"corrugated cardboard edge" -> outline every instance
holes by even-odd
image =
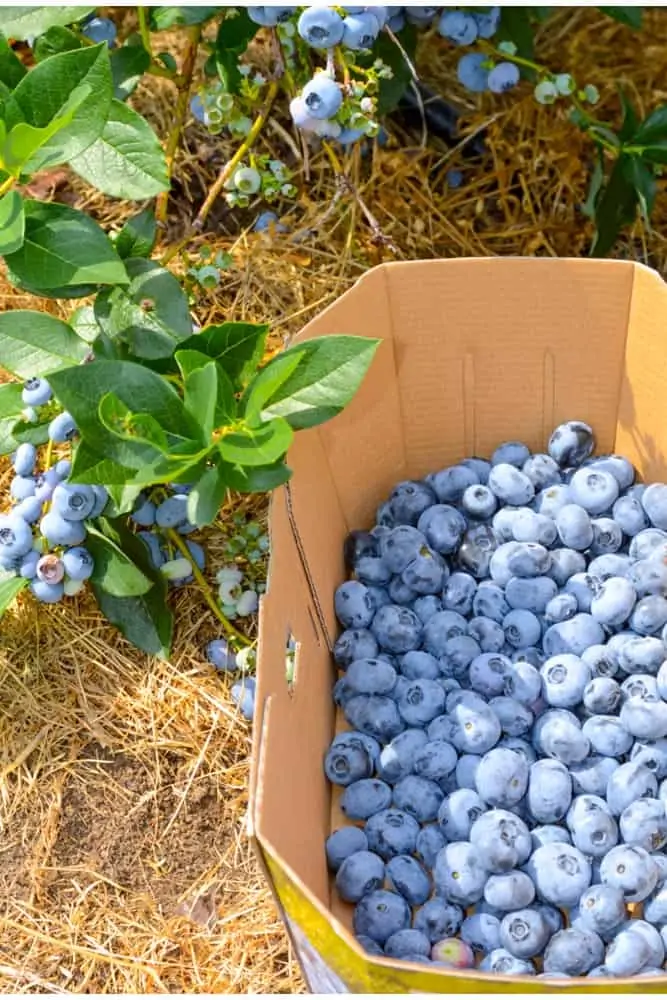
[[[503,977],[502,983],[497,977],[475,974],[473,978],[465,975],[450,976],[445,973],[432,972],[424,976],[412,966],[380,960],[369,962],[347,929],[335,919],[283,860],[272,856],[269,844],[263,845],[257,835],[256,812],[259,807],[258,791],[261,786],[264,716],[267,705],[258,705],[253,744],[248,821],[248,830],[262,868],[270,886],[280,912],[284,917],[287,911],[277,885],[277,871],[282,872],[282,877],[330,929],[335,937],[342,940],[371,975],[371,987],[377,989],[372,969],[376,970],[380,979],[386,967],[409,976],[411,985],[418,979],[426,986],[425,977],[429,982],[426,992],[473,992],[477,986],[492,985],[494,992],[549,992],[552,988],[565,993],[580,992],[583,979],[556,985],[556,981],[532,981],[517,977]],[[667,978],[658,980],[642,979],[603,981],[598,985],[586,980],[586,992],[663,992]],[[324,640],[330,649],[332,640],[313,582],[313,577],[293,513],[291,522],[294,541],[298,549],[301,566],[317,615]],[[607,261],[604,266],[621,270],[633,269],[632,289],[628,303],[628,319],[634,306],[637,271],[641,271],[645,285],[647,278],[664,292],[664,284],[656,273],[643,265],[620,261]],[[389,293],[388,270],[418,267],[425,262],[415,262],[382,265],[367,273],[343,298],[353,295],[360,284],[379,271],[384,271],[386,288]],[[291,511],[290,492],[281,490],[273,497],[272,504],[285,502]],[[324,320],[339,306],[339,299],[318,318]],[[311,323],[295,338],[295,342],[308,338]],[[259,661],[261,670],[262,652],[262,630],[260,625]],[[566,262],[585,266],[587,262],[568,258]],[[270,598],[270,579],[266,597],[262,599],[263,607]],[[514,258],[522,261],[531,260],[531,266],[541,263],[531,258]],[[467,261],[446,261],[446,264],[471,264]],[[296,954],[298,949],[290,933]],[[397,991],[401,990],[401,985],[396,983]],[[629,328],[629,321],[626,325],[626,335]]]

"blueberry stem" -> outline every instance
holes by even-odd
[[[6,193],[13,187],[16,182],[16,178],[10,175],[0,186],[0,198]]]
[[[147,14],[147,8],[142,6],[138,6],[137,9],[139,29],[142,40],[142,44],[148,53],[152,58],[152,53],[151,40]]]
[[[169,540],[189,562],[195,579],[207,603],[227,633],[231,636],[244,648],[253,645],[241,632],[234,627],[221,610],[208,583],[199,568],[181,536],[173,529],[166,529],[165,533]]]
[[[182,131],[186,118],[190,91],[202,29],[201,25],[195,25],[190,31],[188,45],[184,59],[174,119],[174,123],[166,144],[165,155],[169,187],[158,195],[156,206],[156,219],[159,224],[166,224],[170,185],[174,162],[180,145]],[[140,12],[144,8],[138,8]]]

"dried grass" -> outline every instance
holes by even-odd
[[[139,656],[105,623],[88,597],[51,609],[21,599],[3,621],[0,642],[0,990],[4,992],[227,992],[292,993],[303,988],[275,909],[245,840],[249,730],[231,706],[226,682],[203,662],[202,647],[217,631],[197,590],[189,586],[176,597],[177,633],[170,664]],[[482,163],[467,166],[462,147],[452,151],[395,143],[365,159],[355,152],[349,166],[358,191],[404,259],[482,255],[576,256],[587,252],[592,227],[576,208],[585,197],[592,148],[556,108],[537,108],[527,87],[504,100],[473,102],[455,83],[455,53],[435,40],[425,40],[420,60],[426,80],[456,99],[466,112],[465,135],[486,127],[488,154]],[[285,127],[296,151],[301,148],[285,122],[262,138],[263,148],[292,159],[299,178],[310,171],[298,202],[283,219],[293,228],[311,232],[300,239],[249,233],[253,213],[232,212],[222,204],[210,220],[211,231],[188,244],[189,254],[203,243],[233,254],[234,264],[217,290],[201,294],[194,308],[200,323],[228,318],[271,321],[277,346],[381,259],[358,203],[349,197],[329,213],[336,187],[324,154],[297,160],[285,141]],[[615,84],[621,79],[644,112],[667,98],[667,11],[649,8],[645,30],[637,35],[590,10],[564,9],[538,50],[546,63],[598,85],[603,95],[602,113],[619,114]],[[179,239],[231,147],[190,122],[177,165],[167,240]],[[620,241],[616,253],[664,271],[667,200],[659,197],[652,233],[638,224]],[[106,226],[118,226],[136,207],[109,202],[73,178],[55,194],[91,211]],[[151,78],[134,99],[164,136],[173,110],[170,85]],[[1,283],[0,308],[27,308],[34,302]],[[212,567],[222,564],[222,536],[213,529],[206,538]],[[466,185],[452,191],[444,180],[450,166],[465,169]],[[65,315],[66,305],[39,301],[38,307]],[[177,50],[178,38],[166,34],[165,46]],[[4,465],[0,488],[8,482]]]

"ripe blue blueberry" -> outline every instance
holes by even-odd
[[[533,743],[541,754],[554,759],[567,766],[583,761],[588,755],[591,745],[590,740],[582,728],[578,718],[566,709],[550,709],[538,717],[533,730]]]
[[[529,774],[529,765],[523,756],[505,748],[496,748],[490,750],[483,756],[476,774],[476,789],[481,798],[490,805],[503,808],[514,806],[522,799],[528,786]]]
[[[478,37],[478,27],[477,22],[473,16],[457,10],[450,10],[443,13],[439,21],[438,30],[441,35],[459,45],[471,45]]]
[[[507,61],[503,61],[495,66],[493,70],[489,73],[488,84],[489,90],[493,93],[503,93],[513,88],[519,83],[520,77],[520,73],[518,67],[513,63]]]
[[[592,453],[595,444],[593,432],[590,426],[580,421],[569,421],[558,426],[551,435],[548,445],[548,454],[562,467],[578,466],[582,464]]]
[[[530,503],[536,493],[532,482],[521,470],[508,463],[504,462],[493,466],[489,476],[488,485],[499,500],[509,505],[522,506]]]
[[[415,852],[429,870],[433,868],[438,853],[445,845],[446,841],[444,836],[437,824],[430,824],[422,827],[417,837]]]
[[[544,954],[544,968],[546,972],[553,972],[564,973],[569,976],[581,976],[600,963],[605,956],[604,945],[600,938],[592,931],[585,930],[579,927],[570,927],[555,934],[547,944]]]
[[[536,849],[530,859],[526,867],[535,885],[538,897],[556,907],[568,909],[577,904],[584,890],[591,884],[591,864],[582,852],[572,845],[561,843],[548,843]]]
[[[460,502],[463,511],[468,517],[479,520],[486,520],[492,517],[496,511],[497,507],[497,501],[495,496],[488,486],[481,484],[477,484],[467,488],[464,492]]]
[[[667,842],[667,818],[663,803],[658,799],[648,799],[644,798],[631,803],[622,812],[619,820],[619,824],[622,840],[627,844],[642,847],[650,853],[661,850]]]
[[[560,655],[553,656],[546,660],[540,671],[543,682],[543,694],[547,703],[556,708],[572,708],[581,702],[585,688],[591,679],[590,669],[579,657],[572,654],[565,653]]]
[[[600,876],[602,883],[621,889],[626,903],[643,901],[652,893],[658,882],[659,869],[656,863],[647,851],[637,845],[618,845],[610,850],[602,860],[600,867]]]
[[[390,783],[395,783],[412,772],[417,752],[427,744],[428,738],[423,729],[417,729],[409,728],[392,739],[380,752],[378,764],[378,775],[384,780]]]
[[[337,890],[341,898],[346,902],[357,903],[365,896],[375,890],[380,889],[384,882],[385,876],[385,864],[379,856],[367,850],[360,850],[346,857],[338,868],[335,881]]]
[[[84,546],[78,546],[66,550],[63,554],[62,558],[66,574],[71,580],[88,580],[94,571],[94,561],[89,551]]]
[[[627,977],[636,975],[650,961],[650,947],[641,934],[628,929],[620,932],[608,946],[605,956],[605,966],[609,974],[616,977]]]
[[[48,433],[49,439],[55,443],[64,443],[72,440],[78,432],[75,421],[71,415],[65,411],[57,415],[50,423],[48,429]]]
[[[366,50],[371,49],[380,31],[380,23],[373,13],[372,10],[346,16],[343,21],[343,30],[342,45],[352,50]]]
[[[392,934],[387,940],[384,947],[384,954],[389,957],[401,960],[410,960],[410,957],[420,955],[427,959],[431,952],[431,943],[429,939],[423,932],[413,929],[405,929]]]
[[[535,969],[530,961],[519,959],[515,957],[508,951],[501,947],[494,950],[485,956],[480,963],[479,967],[480,971],[486,972],[490,972],[496,975],[511,975],[515,976],[530,975],[535,976]]]
[[[467,487],[477,484],[480,480],[477,471],[463,465],[454,465],[426,477],[426,482],[434,491],[440,504],[446,504],[459,503]]]
[[[468,840],[472,826],[484,813],[486,808],[485,804],[475,790],[464,788],[459,788],[446,797],[442,803],[438,812],[438,822],[443,833],[449,841],[463,841]]]
[[[413,921],[413,927],[425,934],[432,944],[447,937],[451,937],[458,933],[464,920],[464,913],[460,906],[437,897],[430,899],[415,911]]]
[[[12,465],[17,476],[28,477],[33,475],[37,455],[35,446],[27,442],[19,445],[13,457]]]
[[[517,910],[506,915],[502,920],[499,926],[499,944],[516,958],[523,959],[534,958],[542,952],[550,937],[550,929],[542,913],[536,908],[529,907]]]
[[[55,510],[51,510],[40,520],[40,532],[51,545],[79,546],[84,542],[86,535],[86,528],[81,520],[66,520]]]
[[[95,494],[91,486],[62,483],[56,486],[52,495],[52,509],[66,521],[82,521],[89,517],[95,505]]]
[[[22,389],[22,402],[31,407],[44,405],[49,402],[52,396],[52,391],[49,384],[46,379],[38,378],[32,378],[25,382]]]
[[[409,927],[411,914],[408,904],[403,897],[398,894],[382,889],[377,889],[365,895],[356,905],[353,916],[353,928],[356,935],[363,935],[382,945],[394,934]]]
[[[420,863],[414,858],[408,855],[400,855],[388,860],[386,874],[390,887],[404,897],[410,906],[420,905],[426,902],[431,893],[431,879]]]
[[[623,764],[611,774],[608,782],[606,796],[610,810],[615,816],[620,816],[629,805],[639,799],[655,797],[658,791],[658,783],[654,774],[646,767],[633,761]],[[620,753],[612,755],[618,757]]]
[[[311,7],[304,10],[298,21],[297,28],[300,36],[310,46],[317,49],[328,49],[337,45],[343,40],[344,26],[343,18],[331,7]]]
[[[393,790],[393,803],[396,808],[414,817],[419,823],[434,821],[439,814],[439,810],[444,798],[444,794],[437,782],[415,775],[407,775],[396,783]]]
[[[572,797],[572,780],[566,767],[557,760],[539,760],[530,766],[527,797],[528,808],[533,819],[542,824],[553,824],[563,819],[569,808]]]
[[[35,578],[31,580],[30,589],[35,597],[43,603],[56,603],[60,601],[64,595],[64,585],[62,582],[54,583],[49,583],[44,580]]]
[[[416,818],[400,810],[394,808],[390,808],[370,816],[364,827],[368,841],[369,849],[377,854],[386,861],[395,856],[414,853],[420,828]]]
[[[455,842],[446,844],[437,857],[433,875],[436,891],[450,901],[466,907],[478,902],[484,894],[484,888],[488,878],[488,872],[481,857],[472,844],[465,842]]]
[[[117,34],[117,30],[113,21],[105,17],[93,17],[84,23],[81,28],[81,33],[89,38],[96,43],[106,43],[109,48],[113,48]]]
[[[480,523],[472,526],[465,532],[458,550],[458,561],[461,568],[477,579],[481,579],[488,576],[491,559],[497,547],[497,537],[489,524]]]

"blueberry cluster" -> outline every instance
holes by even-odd
[[[171,529],[182,535],[188,535],[196,530],[196,526],[189,521],[187,513],[188,494],[192,489],[191,485],[171,484],[167,487],[159,487],[160,500],[141,493],[129,518],[141,529],[136,533],[148,550],[151,565],[162,573],[173,587],[179,587],[191,582],[193,578],[192,565],[171,542],[166,532]],[[186,539],[185,544],[192,560],[201,571],[206,568],[206,556],[203,547],[193,540]]]
[[[374,529],[350,533],[344,552],[353,577],[336,589],[335,610],[343,629],[333,650],[340,673],[333,696],[351,730],[336,735],[324,759],[327,778],[341,789],[340,807],[350,824],[332,832],[325,850],[340,898],[354,905],[354,933],[371,954],[491,972],[549,977],[663,975],[667,931],[667,484],[639,484],[632,463],[618,455],[594,456],[593,430],[581,421],[569,421],[554,430],[544,454],[533,454],[520,442],[502,443],[488,461],[473,457],[416,481],[401,482],[378,510]]]
[[[84,545],[87,533],[85,521],[101,515],[109,496],[104,488],[67,482],[71,469],[70,460],[60,459],[39,473],[37,447],[27,442],[19,445],[12,457],[14,475],[10,484],[11,509],[0,517],[0,570],[29,580],[31,591],[37,599],[45,603],[55,603],[78,592],[94,571],[93,558]],[[24,384],[22,398],[29,410],[28,417],[38,419],[35,409],[48,406],[52,397],[51,389],[46,379],[33,378]],[[76,425],[69,413],[61,412],[54,416],[48,427],[48,435],[52,444],[62,444],[73,439],[76,434]]]

